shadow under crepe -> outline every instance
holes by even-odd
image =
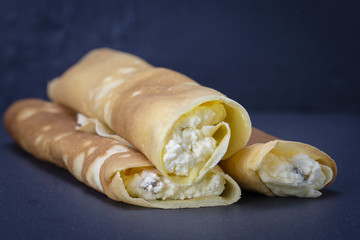
[[[28,153],[15,143],[9,143],[5,144],[4,148],[6,148],[14,155],[18,156],[17,160],[18,159],[26,161],[38,169],[39,169],[45,173],[49,173],[55,177],[55,178],[67,183],[69,185],[75,186],[80,189],[88,195],[104,202],[118,208],[125,208],[128,210],[146,210],[144,209],[151,210],[146,208],[145,208],[128,204],[121,202],[115,201],[109,198],[105,195],[89,187],[83,183],[79,181],[69,172],[65,169],[59,167],[51,163],[40,160]],[[46,174],[43,175],[46,177]]]
[[[254,207],[259,208],[263,207],[265,209],[269,208],[269,206],[272,208],[284,208],[292,206],[304,206],[310,203],[320,203],[334,198],[340,194],[336,191],[328,189],[322,189],[322,195],[318,198],[309,198],[287,197],[271,197],[265,196],[259,193],[243,190],[242,193],[242,197],[240,201],[235,204],[240,204],[245,207],[250,207],[250,208]]]

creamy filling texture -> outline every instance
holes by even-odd
[[[214,196],[218,196],[224,191],[226,180],[218,174],[213,173],[209,173],[200,181],[190,186],[178,185],[161,176],[153,171],[147,170],[141,170],[143,171],[124,177],[124,184],[131,197],[137,197],[142,198],[146,200],[165,200],[169,199],[174,200],[181,200],[195,198],[199,197]]]
[[[168,139],[168,141],[164,148],[163,157],[164,167],[168,173],[183,176],[188,176],[191,169],[199,163],[204,162],[210,158],[217,146],[217,141],[213,136],[217,129],[216,125],[222,122],[226,116],[226,111],[224,106],[220,103],[203,104],[196,108],[191,112],[184,115],[177,121]]]
[[[320,164],[309,156],[303,153],[297,154],[290,157],[278,156],[272,153],[266,155],[263,163],[258,172],[260,178],[273,193],[278,196],[286,196],[309,197],[315,198],[321,196],[320,190],[332,179],[332,170],[327,166]]]

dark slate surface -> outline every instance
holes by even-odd
[[[1,155],[0,166],[0,239],[358,239],[360,232],[360,211],[359,207],[360,191],[359,183],[360,177],[359,145],[360,127],[360,117],[355,115],[335,114],[262,113],[254,112],[251,114],[254,125],[284,139],[298,140],[315,145],[333,157],[337,161],[339,172],[335,183],[323,192],[323,196],[317,199],[279,198],[270,198],[246,192],[238,202],[230,206],[195,209],[169,210],[148,209],[115,202],[79,182],[64,170],[47,163],[40,162],[17,147],[1,126],[0,151]]]
[[[133,53],[140,56],[156,66],[168,67],[188,75],[204,85],[212,87],[240,102],[250,110],[270,110],[333,111],[360,112],[359,80],[360,76],[360,26],[359,1],[305,1],[301,0],[289,1],[270,1],[208,0],[204,1],[144,0],[123,1],[119,0],[98,1],[90,0],[77,1],[45,0],[1,0],[0,5],[0,113],[10,102],[23,97],[46,97],[45,87],[48,81],[62,73],[90,49],[106,46]]]
[[[50,164],[41,162],[24,152],[14,144],[0,124],[0,239],[171,239],[236,239],[358,239],[360,232],[359,188],[360,168],[359,153],[360,115],[360,89],[359,85],[360,27],[359,1],[173,1],[145,0],[123,1],[118,0],[100,1],[20,0],[0,1],[0,114],[13,100],[29,97],[46,98],[45,88],[48,81],[62,73],[89,50],[98,47],[110,47],[136,54],[156,66],[168,67],[188,75],[205,86],[213,87],[241,103],[250,111],[254,125],[282,138],[301,141],[312,144],[327,152],[338,162],[339,174],[334,184],[318,199],[270,198],[244,192],[241,200],[232,206],[197,209],[171,210],[146,209],[115,202],[77,181],[69,173]],[[279,111],[294,111],[291,113],[279,113]]]

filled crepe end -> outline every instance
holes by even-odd
[[[189,186],[179,185],[174,183],[162,176],[160,172],[154,168],[146,169],[140,171],[135,169],[130,169],[129,171],[125,171],[121,176],[123,178],[124,184],[130,196],[144,199],[149,201],[154,200],[166,200],[170,199],[175,200],[180,200],[204,197],[219,196],[224,192],[226,181],[220,174],[212,173],[208,172],[202,180]]]
[[[132,147],[118,141],[93,134],[96,128],[103,129],[89,120],[87,125],[82,117],[77,121],[84,124],[81,126],[77,125],[75,113],[58,105],[41,100],[29,99],[19,101],[10,106],[6,112],[4,118],[6,128],[18,144],[27,151],[41,160],[51,162],[66,169],[80,181],[115,200],[146,207],[167,208],[186,208],[227,205],[234,203],[240,198],[240,189],[234,180],[227,175],[217,166],[209,171],[200,182],[190,186],[180,186],[166,179],[142,153]],[[86,128],[87,132],[75,130],[79,128]]]
[[[280,141],[275,148],[265,155],[257,173],[261,180],[270,190],[275,196],[291,196],[313,198],[321,196],[320,190],[329,184],[334,178],[334,173],[330,166],[319,163],[324,160],[299,149],[289,149],[290,145],[299,146],[299,143],[284,142]],[[309,146],[303,146],[307,148]]]
[[[268,196],[278,196],[283,197],[290,196],[308,198],[315,198],[321,196],[320,190],[331,184],[335,179],[337,172],[336,163],[327,154],[312,146],[303,143],[278,140],[274,140],[264,143],[256,143],[246,147],[240,151],[231,158],[221,163],[222,168],[239,183],[239,185],[245,189],[262,193]],[[269,140],[269,135],[265,136]],[[261,142],[261,138],[257,140]]]
[[[222,206],[229,205],[239,200],[241,195],[241,191],[239,187],[233,179],[222,171],[220,167],[217,166],[212,169],[199,181],[189,186],[180,185],[173,182],[166,178],[154,167],[141,167],[124,169],[117,171],[113,174],[109,184],[112,193],[107,196],[115,200],[123,201],[128,203],[146,207],[152,207],[168,209],[205,207],[214,206]]]
[[[230,138],[230,132],[229,125],[224,121],[226,117],[226,111],[224,105],[219,102],[211,102],[209,103],[205,103],[197,107],[193,110],[181,116],[176,122],[168,137],[168,139],[163,149],[163,162],[166,172],[170,175],[183,176],[187,176],[200,173],[198,178],[202,177],[201,169],[208,169],[214,167],[217,163],[219,159],[218,154],[220,157],[225,154]]]

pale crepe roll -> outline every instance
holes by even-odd
[[[214,90],[200,85],[186,76],[168,69],[154,67],[138,57],[125,53],[109,49],[98,49],[90,52],[61,76],[48,84],[48,95],[54,101],[64,105],[89,117],[97,119],[138,149],[149,159],[164,176],[179,184],[189,184],[200,179],[222,159],[228,158],[244,146],[250,137],[251,125],[248,113],[241,105]]]
[[[236,183],[217,166],[209,171],[201,181],[189,186],[178,185],[166,179],[142,153],[117,141],[90,133],[75,131],[76,124],[75,113],[60,106],[43,100],[28,99],[16,102],[6,112],[4,118],[5,126],[11,135],[20,146],[39,159],[53,163],[68,170],[80,181],[115,200],[146,207],[163,208],[186,208],[227,205],[236,202],[240,197],[240,189]]]
[[[314,147],[304,143],[280,140],[257,129],[253,128],[252,134],[250,139],[248,145],[226,161],[222,161],[220,165],[224,171],[236,180],[239,184],[241,188],[261,193],[270,196],[278,196],[282,197],[289,196],[315,198],[321,196],[320,190],[329,185],[334,181],[337,173],[337,168],[334,160],[325,153]]]

